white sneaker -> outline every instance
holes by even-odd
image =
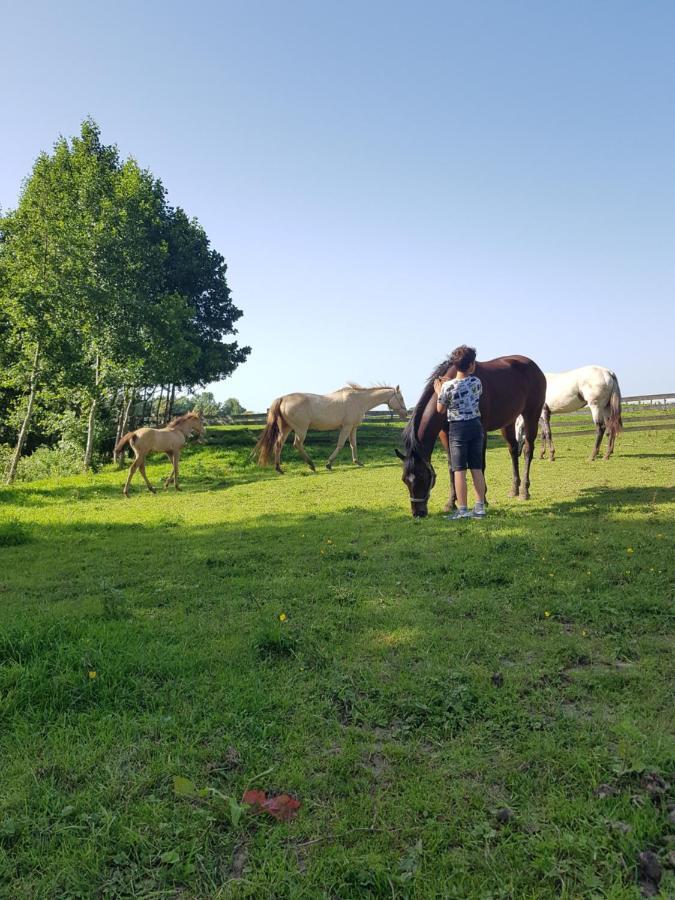
[[[472,514],[473,512],[473,517],[478,518],[482,518],[486,516],[487,512],[485,508],[484,504],[476,503],[473,509]]]
[[[448,515],[444,516],[444,518],[451,520],[467,518],[473,518],[473,511],[467,508],[463,509],[459,508],[452,513]]]

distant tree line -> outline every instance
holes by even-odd
[[[160,424],[166,421],[169,416],[181,415],[189,411],[200,411],[204,417],[223,418],[239,415],[246,411],[237,398],[230,398],[222,402],[218,402],[211,391],[197,392],[191,395],[176,395],[171,402],[171,398],[164,394],[160,386],[146,401],[140,400],[141,404],[145,403],[145,408],[136,411],[135,418],[140,419],[150,424]]]
[[[118,436],[154,416],[161,424],[173,415],[178,393],[227,377],[251,350],[223,337],[237,333],[234,324],[243,313],[231,302],[223,256],[213,249],[203,228],[180,208],[169,205],[163,184],[133,159],[121,160],[117,148],[103,144],[97,123],[88,118],[75,138],[58,140],[51,154],[42,152],[22,187],[17,208],[0,215],[0,444],[5,445],[6,481],[13,481],[21,457],[41,446],[79,448],[82,468],[90,468],[95,458],[110,452]]]

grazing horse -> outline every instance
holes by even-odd
[[[165,482],[165,490],[173,480],[175,490],[180,490],[178,483],[178,464],[181,451],[189,436],[195,431],[201,439],[205,433],[205,427],[200,413],[190,412],[172,419],[164,428],[143,427],[124,435],[113,449],[117,456],[128,442],[135,456],[135,458],[130,467],[125,485],[122,493],[128,498],[130,481],[138,468],[148,488],[153,493],[157,493],[148,480],[145,469],[145,460],[148,454],[154,452],[165,452],[172,463],[172,471]]]
[[[348,438],[351,446],[353,464],[358,465],[356,433],[367,411],[381,404],[385,404],[403,420],[407,419],[407,410],[399,387],[379,387],[365,388],[350,383],[346,387],[327,395],[296,393],[285,395],[275,400],[268,411],[267,424],[259,439],[253,452],[261,466],[268,465],[273,450],[276,471],[282,473],[280,462],[283,447],[291,431],[295,432],[293,445],[314,472],[316,467],[304,449],[304,442],[309,429],[322,430],[340,429],[336,447],[325,465],[329,469]]]
[[[555,452],[550,425],[551,414],[575,412],[588,404],[596,429],[596,438],[590,461],[595,460],[599,452],[604,433],[608,431],[608,442],[604,458],[608,459],[613,453],[616,436],[622,430],[621,405],[621,394],[617,377],[613,371],[597,365],[591,365],[561,373],[546,373],[547,385],[546,400],[541,412],[542,442],[541,458],[545,458],[547,446],[550,452],[550,462],[555,460]],[[522,420],[518,419],[517,426],[518,439],[522,441]]]
[[[483,472],[485,468],[487,432],[499,429],[509,446],[513,470],[513,481],[510,496],[518,496],[522,499],[529,499],[529,473],[540,413],[546,393],[546,379],[539,367],[528,357],[514,355],[501,357],[485,362],[476,362],[475,374],[482,382],[480,409],[485,435],[483,446]],[[405,454],[395,451],[403,463],[403,480],[409,490],[412,515],[417,518],[428,515],[428,501],[437,476],[430,460],[438,435],[447,450],[447,422],[445,414],[436,412],[435,378],[450,379],[457,375],[456,367],[447,360],[438,366],[429,379],[403,435]],[[519,450],[514,423],[521,413],[524,419],[524,449],[525,465],[522,482],[519,473]],[[454,479],[450,477],[450,497],[446,509],[451,510],[455,503]]]

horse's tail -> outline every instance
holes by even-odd
[[[267,416],[267,424],[256,444],[252,454],[257,460],[258,465],[265,466],[269,464],[271,455],[278,437],[285,422],[280,410],[282,398],[279,398],[274,401],[269,410]]]
[[[607,428],[610,433],[616,436],[623,428],[621,412],[622,411],[621,394],[617,377],[614,372],[610,372],[612,379],[612,388],[609,402],[610,410],[610,414],[607,423]]]
[[[125,434],[117,443],[114,448],[114,455],[116,456],[120,454],[127,443],[131,443],[136,433],[134,430]]]

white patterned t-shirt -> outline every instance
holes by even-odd
[[[446,406],[448,421],[456,421],[469,420],[480,416],[479,403],[482,392],[482,384],[479,378],[472,375],[462,379],[453,379],[444,383],[438,396],[438,402]]]

